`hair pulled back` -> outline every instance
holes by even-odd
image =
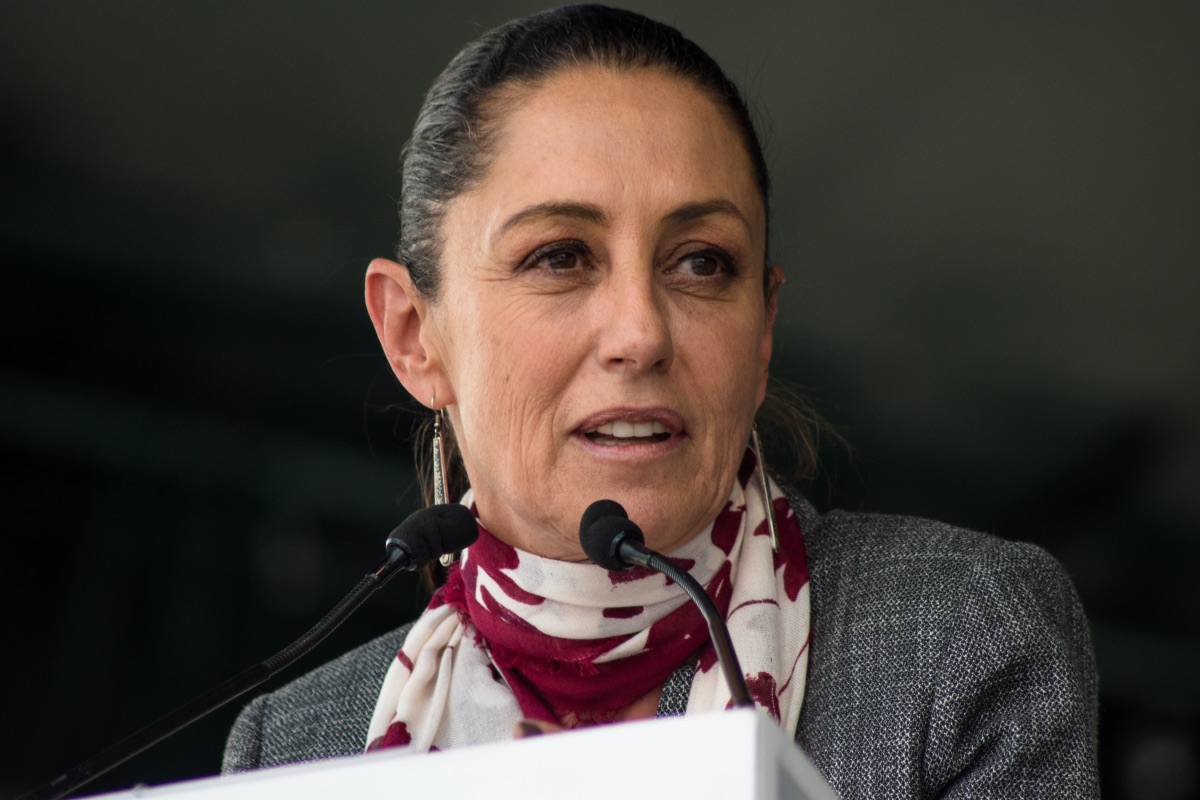
[[[766,210],[769,194],[769,178],[760,143],[747,106],[738,88],[708,54],[673,28],[632,12],[598,5],[576,5],[542,12],[500,25],[464,47],[432,84],[402,155],[401,234],[396,256],[408,269],[419,292],[436,300],[440,284],[441,228],[448,203],[481,181],[490,163],[503,90],[530,87],[558,70],[576,66],[599,65],[616,69],[658,68],[685,79],[710,96],[736,127],[745,147]]]

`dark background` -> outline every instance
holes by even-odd
[[[5,635],[0,795],[26,789],[289,643],[379,560],[384,534],[417,503],[407,442],[413,419],[380,354],[360,299],[368,259],[390,253],[395,237],[396,159],[425,88],[458,48],[485,28],[539,7],[531,3],[9,2],[0,9],[0,444],[6,518],[0,577]],[[777,337],[775,372],[802,385],[857,449],[853,460],[832,452],[818,503],[930,516],[1045,546],[1068,567],[1091,618],[1101,677],[1101,755],[1108,798],[1196,797],[1200,716],[1200,336],[1195,318],[1200,302],[1200,14],[1192,4],[924,6],[920,10],[741,2],[709,6],[663,0],[634,6],[679,27],[715,55],[746,90],[762,122],[776,184],[773,254],[789,274]],[[93,784],[88,792],[216,772],[231,707]],[[396,582],[305,663],[310,667],[413,616],[422,603],[415,584]]]

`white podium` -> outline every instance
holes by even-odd
[[[159,800],[261,800],[278,797],[293,800],[401,798],[577,798],[589,800],[637,800],[641,798],[711,798],[722,800],[837,800],[834,793],[802,751],[761,712],[748,710],[632,722],[422,755],[383,751],[354,758],[339,759],[113,793],[96,797]]]

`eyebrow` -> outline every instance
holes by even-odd
[[[749,228],[750,224],[739,208],[732,202],[726,199],[717,198],[709,200],[686,204],[668,214],[666,218],[667,222],[676,225],[687,223],[714,214],[723,214],[735,217]]]
[[[525,208],[509,217],[498,229],[492,238],[493,243],[497,241],[514,226],[532,219],[543,219],[557,217],[565,217],[600,224],[604,223],[607,219],[605,212],[598,206],[586,203],[549,201]]]
[[[556,217],[564,217],[603,225],[609,217],[599,206],[587,203],[549,201],[525,208],[509,217],[497,230],[492,238],[493,244],[516,225],[534,219],[544,219]],[[677,226],[715,214],[732,215],[750,229],[750,223],[736,205],[727,199],[716,198],[683,205],[669,213],[665,218],[666,223]]]

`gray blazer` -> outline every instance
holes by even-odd
[[[810,570],[812,639],[807,688],[795,738],[842,798],[1097,798],[1097,679],[1088,628],[1079,602],[1063,569],[1041,549],[922,519],[842,512],[820,515],[804,500],[792,498],[805,537]],[[405,625],[247,705],[229,736],[223,768],[227,772],[360,753],[383,676],[409,629]],[[665,685],[659,715],[683,713],[692,668],[684,667]]]

